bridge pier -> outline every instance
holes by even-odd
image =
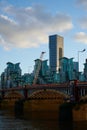
[[[28,90],[26,84],[23,91],[24,91],[24,98],[27,99],[28,99]]]
[[[62,122],[72,122],[73,120],[73,115],[72,110],[73,106],[72,108],[72,103],[65,103],[61,105],[60,104],[59,113],[59,121]]]
[[[17,117],[21,116],[21,118],[24,114],[24,100],[18,100],[20,101],[15,101],[14,108],[15,116]]]

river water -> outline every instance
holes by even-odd
[[[57,120],[47,119],[41,120],[37,119],[39,120],[30,119],[27,119],[23,117],[19,118],[21,117],[15,117],[15,115],[11,113],[6,111],[1,111],[0,109],[0,130],[87,130],[87,121],[75,122],[65,122],[67,123],[61,122],[61,123]]]

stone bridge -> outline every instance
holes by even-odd
[[[37,85],[31,85],[33,86],[28,85],[23,87],[24,86],[20,86],[15,88],[8,88],[0,89],[0,95],[1,99],[13,100],[26,99],[34,100],[39,99],[59,99],[64,100],[68,98],[70,98],[71,90],[70,85],[69,87],[69,83],[64,83],[60,84],[53,84]],[[80,98],[86,99],[85,98],[87,95],[87,83],[83,82],[85,83],[81,83],[77,84],[78,89],[79,87],[79,92]]]

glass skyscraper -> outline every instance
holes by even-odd
[[[49,62],[50,70],[53,72],[58,72],[60,67],[61,67],[60,64],[60,57],[61,59],[64,55],[64,38],[62,36],[56,35],[52,35],[50,36],[49,37]]]

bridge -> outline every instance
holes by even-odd
[[[62,83],[58,84],[40,84],[30,85],[20,86],[13,88],[6,88],[0,89],[0,98],[4,100],[13,100],[26,99],[24,100],[28,99],[30,100],[43,99],[58,99],[62,98],[62,100],[69,99],[71,96],[71,88],[69,83]],[[87,82],[78,82],[74,87],[74,92],[75,90],[77,94],[78,93],[76,96],[79,95],[81,101],[81,99],[83,99],[87,98]],[[77,91],[78,88],[78,92]]]

